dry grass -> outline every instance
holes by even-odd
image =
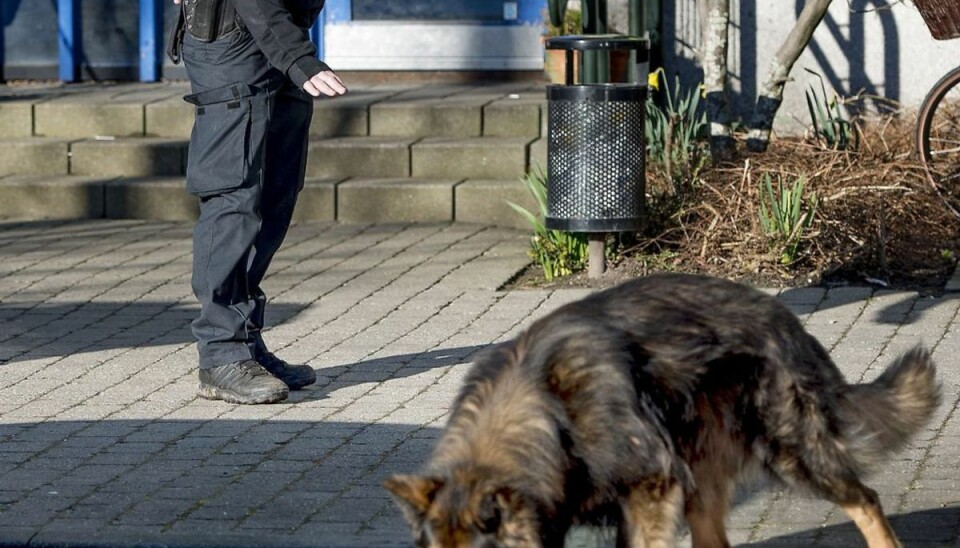
[[[813,141],[802,139],[779,139],[763,154],[742,153],[727,165],[707,167],[681,196],[655,172],[648,175],[650,218],[647,232],[624,247],[602,279],[590,280],[580,273],[553,285],[606,286],[653,271],[669,270],[704,273],[771,286],[790,286],[826,283],[870,283],[897,287],[940,288],[952,270],[960,247],[960,224],[950,205],[956,200],[942,195],[929,183],[913,152],[911,117],[887,117],[862,126],[858,151],[827,150]],[[808,190],[816,193],[820,203],[794,263],[784,265],[759,226],[760,177],[766,172],[793,177],[806,175]],[[533,269],[519,283],[523,285],[543,285]]]

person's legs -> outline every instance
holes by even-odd
[[[299,193],[304,183],[309,127],[313,112],[313,100],[306,93],[287,85],[274,97],[266,141],[264,163],[263,192],[260,209],[262,222],[255,242],[248,275],[254,306],[248,327],[254,339],[254,354],[257,360],[272,373],[285,381],[292,390],[315,382],[316,376],[312,368],[287,364],[270,353],[261,335],[264,324],[266,297],[260,285],[276,252],[282,244],[290,224]]]
[[[299,192],[303,185],[305,174],[309,126],[313,111],[313,101],[303,93],[287,86],[274,96],[266,140],[264,162],[263,191],[260,210],[262,222],[252,254],[248,277],[256,304],[250,327],[254,330],[262,329],[266,299],[260,285],[275,254],[283,242],[290,224]]]
[[[200,316],[193,322],[193,331],[198,340],[201,383],[201,395],[245,403],[277,401],[286,397],[286,386],[262,372],[252,360],[252,336],[248,329],[249,319],[256,307],[247,273],[260,229],[264,146],[270,114],[271,94],[282,83],[282,75],[270,66],[246,31],[237,31],[214,42],[200,42],[187,35],[183,47],[183,57],[194,92],[185,98],[197,107],[195,123],[191,138],[187,172],[187,189],[200,198],[200,215],[194,230],[194,255],[192,285],[201,306]]]

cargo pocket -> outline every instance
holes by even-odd
[[[188,151],[186,187],[189,192],[200,197],[210,196],[244,186],[252,174],[259,175],[259,166],[265,123],[266,93],[259,93],[247,84],[242,82],[185,96],[184,100],[196,106],[196,116]]]

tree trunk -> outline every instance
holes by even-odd
[[[825,16],[832,0],[807,0],[795,25],[777,52],[771,64],[769,72],[761,87],[754,113],[749,125],[750,129],[747,144],[749,151],[762,152],[767,149],[774,119],[783,99],[783,91],[793,66],[809,42],[816,28]]]
[[[700,15],[702,34],[702,63],[704,75],[704,89],[706,97],[706,110],[709,123],[711,155],[715,163],[731,157],[735,147],[732,135],[730,107],[726,90],[727,70],[728,33],[730,18],[730,0],[700,0]]]

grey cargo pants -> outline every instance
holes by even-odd
[[[250,358],[267,350],[261,337],[266,297],[260,286],[273,257],[285,237],[304,178],[309,127],[313,111],[313,101],[304,91],[296,89],[281,72],[271,66],[246,29],[237,30],[213,42],[201,42],[186,34],[181,51],[193,92],[184,99],[196,106],[196,117],[190,141],[187,171],[187,190],[200,198],[200,215],[194,229],[192,288],[201,305],[200,315],[191,325],[198,344],[200,368],[210,368]]]

